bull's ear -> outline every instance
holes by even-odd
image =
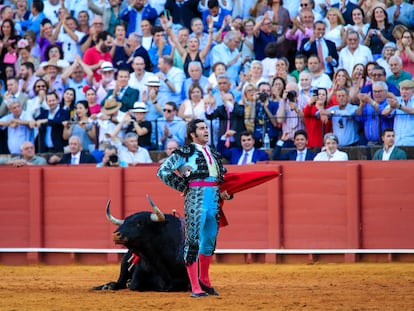
[[[154,222],[161,222],[165,221],[165,217],[164,215],[152,200],[148,194],[146,196],[154,211],[155,212],[151,214],[151,220]]]

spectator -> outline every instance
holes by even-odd
[[[319,112],[325,109],[327,109],[328,105],[327,99],[328,95],[327,90],[323,88],[318,89],[314,90],[309,102],[307,104],[303,109],[305,126],[308,134],[308,141],[307,146],[311,148],[322,147],[323,141],[323,137],[324,133],[331,131],[332,126],[331,122],[326,115],[321,115]]]
[[[400,82],[404,81],[405,80],[410,80],[412,79],[412,75],[407,71],[403,70],[403,65],[402,60],[399,56],[395,55],[390,57],[388,62],[392,73],[392,75],[387,78],[386,81],[388,83],[395,84],[393,85],[398,86]]]
[[[336,97],[338,102],[338,106],[334,106],[329,108],[325,111],[319,112],[323,115],[324,114],[331,118],[332,118],[332,124],[334,133],[340,140],[340,146],[346,146],[357,145],[359,141],[358,124],[354,117],[358,108],[358,107],[349,103],[349,93],[348,89],[341,87],[336,92]]]
[[[381,7],[374,8],[369,30],[364,42],[365,45],[369,47],[373,55],[374,61],[381,57],[381,52],[383,47],[386,43],[390,41],[394,42],[395,41],[392,35],[393,25],[389,23],[387,13],[385,9]]]
[[[386,128],[393,126],[393,121],[394,120],[382,117],[382,111],[387,107],[388,103],[387,99],[388,89],[387,84],[382,81],[377,81],[379,82],[374,82],[372,87],[373,93],[373,99],[367,94],[362,93],[358,95],[360,102],[358,109],[356,112],[357,120],[361,121],[363,125],[365,137],[369,144],[380,144],[380,139],[381,131]]]
[[[402,34],[401,39],[398,43],[398,49],[395,53],[400,56],[403,62],[403,68],[413,75],[414,73],[414,39],[413,41],[414,36],[412,32],[408,30],[404,30]]]
[[[27,106],[28,99],[29,99],[28,95],[22,92],[19,92],[19,82],[17,78],[15,77],[11,77],[13,78],[8,78],[6,83],[7,87],[7,91],[5,92],[3,97],[3,101],[0,105],[0,115],[4,115],[9,111],[8,108],[11,103],[15,101],[21,102],[20,103],[23,110],[26,110]]]
[[[350,94],[350,101],[356,97],[359,93],[359,88],[352,86],[351,82],[352,82],[351,78],[348,73],[345,69],[338,69],[334,75],[333,80],[333,84],[332,88],[329,89],[328,96],[328,107],[334,106],[338,105],[338,102],[336,98],[336,91],[340,89],[341,88],[345,88],[349,90]],[[353,102],[358,102],[359,104],[359,102],[358,98]]]
[[[66,153],[61,157],[57,155],[52,155],[49,159],[48,164],[67,164],[74,165],[85,164],[89,164],[96,163],[95,158],[91,155],[82,150],[82,146],[80,138],[77,136],[71,136],[69,139],[69,153]]]
[[[29,30],[33,31],[38,36],[41,30],[41,24],[42,20],[46,18],[46,16],[43,11],[44,11],[44,5],[43,1],[39,0],[33,0],[30,9],[31,13],[28,19],[28,20],[20,22],[22,30],[25,31]]]
[[[98,113],[100,112],[101,108],[100,104],[97,101],[97,95],[96,90],[88,85],[86,85],[83,89],[85,93],[87,104],[88,102],[88,108],[89,116],[92,120],[96,120],[97,118]]]
[[[64,126],[63,137],[66,141],[70,136],[76,136],[80,138],[83,149],[91,152],[95,149],[94,146],[96,143],[96,126],[90,118],[89,106],[87,101],[78,101],[75,107],[75,116],[74,121],[68,122],[64,122]]]
[[[383,110],[383,114],[390,117],[394,117],[395,145],[398,146],[414,146],[414,81],[410,80],[405,80],[400,83],[400,89],[401,95],[400,97],[390,96],[388,100],[388,106]]]
[[[240,106],[244,106],[245,114],[245,121],[244,119],[245,126],[247,130],[253,132],[254,130],[255,121],[256,109],[256,96],[257,90],[254,84],[247,84],[243,89],[243,93],[242,98],[239,103]]]
[[[228,160],[230,164],[244,165],[249,164],[254,164],[260,161],[268,161],[269,157],[265,150],[255,149],[255,141],[253,137],[253,133],[249,131],[243,131],[240,135],[240,143],[241,147],[237,147],[231,148],[225,147],[224,141],[220,140],[218,144],[217,150]]]
[[[355,7],[351,12],[352,16],[352,20],[349,24],[346,20],[348,17],[345,18],[345,22],[348,24],[344,27],[346,31],[353,30],[357,32],[359,36],[359,40],[360,44],[363,44],[368,31],[369,25],[368,23],[364,23],[365,18],[365,14],[363,10],[359,7]]]
[[[324,37],[328,40],[334,42],[338,51],[340,51],[344,45],[342,40],[345,22],[343,17],[339,9],[335,7],[331,7],[328,11],[325,20],[327,27],[326,32]]]
[[[60,108],[67,110],[69,110],[70,116],[70,118],[73,118],[75,115],[75,105],[77,101],[76,98],[76,93],[75,89],[71,88],[67,88],[64,92],[62,99],[59,105]]]
[[[123,146],[119,140],[115,140],[115,144],[119,151],[119,159],[125,162],[129,165],[134,165],[144,163],[152,163],[152,160],[147,149],[143,148],[144,147],[139,147],[138,141],[138,137],[136,133],[127,133],[124,140],[124,144]]]
[[[103,26],[103,30],[110,32],[113,36],[115,33],[115,29],[116,25],[122,22],[121,16],[121,12],[123,12],[126,8],[126,4],[124,1],[116,0],[110,0],[108,5],[102,6],[98,5],[92,0],[88,0],[88,7],[91,12],[97,15],[102,16]]]
[[[173,66],[173,59],[168,56],[161,56],[158,62],[158,67],[160,71],[157,74],[161,81],[158,95],[159,97],[158,99],[162,105],[169,101],[180,103],[181,97],[182,88],[185,78],[184,72],[180,69]]]
[[[22,143],[20,149],[21,151],[20,156],[11,158],[10,160],[6,160],[6,162],[2,163],[1,161],[0,164],[9,165],[17,167],[20,167],[26,165],[46,165],[47,161],[43,157],[35,155],[35,147],[33,143],[29,141],[27,141]]]
[[[89,33],[82,38],[80,44],[82,53],[85,53],[87,49],[91,48],[97,44],[99,40],[98,36],[103,30],[103,22],[102,17],[97,15],[93,18],[91,28],[90,26]],[[108,32],[107,32],[110,36],[112,34]],[[106,40],[106,37],[103,39]]]
[[[256,20],[256,24],[254,27],[254,51],[256,60],[262,61],[266,56],[264,52],[266,46],[270,43],[278,41],[276,37],[272,31],[272,20],[270,17],[270,13],[266,12],[263,16],[259,16]],[[276,53],[276,57],[280,57],[280,52]]]
[[[412,27],[414,26],[413,17],[414,13],[414,9],[412,5],[402,0],[394,0],[393,5],[389,6],[386,10],[388,17],[388,22],[395,25],[399,24],[403,24],[407,27]]]
[[[203,50],[207,44],[209,35],[205,32],[203,30],[204,27],[201,18],[192,18],[191,25],[191,32],[189,36],[189,38],[194,37],[198,38],[199,44],[199,50]]]
[[[119,110],[123,104],[119,102],[114,98],[108,98],[104,103],[101,109],[101,112],[98,116],[98,134],[99,132],[98,141],[99,149],[103,151],[106,145],[111,144],[112,140],[112,134],[115,128],[123,119],[125,113]],[[119,132],[118,139],[122,140],[125,132],[124,128]]]
[[[305,128],[303,117],[303,109],[310,98],[303,96],[299,95],[298,87],[296,83],[288,83],[283,94],[282,100],[279,104],[279,108],[277,112],[277,121],[282,124],[282,129],[283,133],[288,133],[288,138],[285,142],[284,147],[293,147],[294,143],[294,133],[300,129],[304,130]]]
[[[268,134],[270,141],[270,146],[273,147],[277,140],[279,136],[279,126],[276,115],[279,107],[279,103],[272,100],[271,97],[271,89],[269,83],[265,82],[261,82],[258,87],[258,92],[255,96],[254,101],[255,99],[254,109],[252,117],[254,122],[253,135],[256,144],[255,147],[259,148],[263,146],[264,142],[265,135]]]
[[[104,150],[104,154],[101,162],[97,164],[97,167],[128,167],[128,163],[125,162],[119,159],[118,154],[117,148],[115,146],[111,145],[107,145]]]
[[[50,20],[45,18],[45,19],[41,21],[40,36],[39,34],[37,40],[40,50],[41,54],[40,57],[41,61],[45,61],[49,60],[48,56],[49,47],[55,45],[56,40],[53,34],[53,26]]]
[[[166,155],[167,156],[159,160],[159,163],[163,163],[173,152],[174,151],[179,147],[179,143],[175,140],[173,139],[169,139],[166,144],[165,151]]]
[[[11,154],[20,154],[20,148],[22,143],[26,141],[34,142],[34,133],[33,129],[35,126],[35,122],[32,117],[28,112],[24,111],[22,105],[19,101],[14,99],[9,102],[8,107],[10,112],[6,115],[0,118],[0,126],[3,131],[7,126],[7,143],[8,149]]]
[[[90,69],[93,71],[95,80],[99,82],[102,78],[101,74],[98,73],[98,70],[101,66],[104,61],[112,62],[111,54],[109,52],[113,43],[112,35],[107,31],[103,31],[97,35],[97,42],[95,46],[89,48],[84,52],[83,59],[84,63],[90,66]]]
[[[59,96],[54,92],[43,95],[44,91],[39,91],[39,97],[45,96],[48,109],[40,108],[40,115],[36,119],[36,123],[39,128],[39,133],[36,145],[40,149],[36,150],[41,153],[50,152],[63,152],[64,148],[67,144],[67,139],[63,139],[63,130],[64,126],[63,122],[68,121],[70,117],[70,110],[59,107]],[[41,85],[41,82],[36,85]]]
[[[237,47],[241,44],[241,36],[240,32],[232,31],[228,31],[224,37],[223,42],[213,47],[211,51],[211,57],[213,65],[218,62],[223,62],[226,66],[226,71],[228,75],[232,81],[236,81],[242,64],[247,60],[241,60],[239,51]]]
[[[35,71],[34,67],[39,65],[39,63],[38,58],[33,56],[30,52],[31,52],[31,47],[26,39],[20,39],[17,44],[18,52],[18,57],[15,66],[16,68],[20,68],[20,72],[23,64],[31,63],[33,68],[32,72],[34,73]]]
[[[335,134],[331,133],[327,133],[324,137],[324,146],[321,151],[321,152],[316,155],[314,159],[314,161],[347,161],[348,157],[347,153],[338,150],[338,145],[339,143],[338,138]]]
[[[85,34],[77,30],[78,25],[78,21],[67,13],[60,14],[60,19],[55,28],[54,33],[54,38],[56,42],[61,43],[64,55],[63,59],[70,63],[74,62],[77,55],[80,55],[80,43]]]
[[[186,74],[186,78],[190,77],[189,72],[189,65],[191,62],[198,61],[202,66],[202,73],[204,70],[204,65],[208,54],[211,48],[212,44],[212,22],[209,23],[208,38],[207,43],[201,51],[200,47],[200,43],[198,37],[191,37],[187,39],[184,46],[180,43],[176,36],[174,32],[171,28],[167,28],[167,32],[172,41],[177,49],[182,61],[184,73]]]
[[[131,33],[128,37],[127,44],[129,47],[131,51],[129,58],[127,62],[128,67],[131,73],[134,69],[133,63],[136,57],[141,57],[143,62],[145,66],[145,71],[150,72],[152,71],[151,61],[147,49],[145,49],[142,45],[142,36],[138,35],[138,33]]]
[[[308,69],[310,73],[312,76],[312,88],[316,89],[317,88],[324,88],[328,89],[331,88],[332,84],[331,78],[326,74],[324,69],[322,68],[321,67],[321,63],[318,56],[316,55],[311,55],[308,59]]]
[[[287,82],[289,82],[296,83],[296,79],[291,75],[289,73],[289,67],[290,65],[288,59],[284,57],[282,57],[276,61],[276,71],[277,77],[281,77],[282,78]]]
[[[188,93],[188,97],[182,103],[179,109],[178,116],[185,120],[187,123],[192,120],[197,119],[201,119],[205,120],[205,115],[207,103],[203,100],[203,96],[204,92],[199,84],[192,84],[189,89]]]
[[[400,96],[400,92],[398,88],[394,85],[387,82],[386,81],[386,73],[384,68],[380,66],[377,65],[372,68],[371,78],[372,77],[371,83],[367,84],[363,87],[362,88],[360,92],[362,93],[366,93],[371,94],[371,98],[373,96],[372,89],[372,83],[374,82],[381,81],[386,82],[386,83],[388,87],[388,91],[395,95],[396,96]]]
[[[159,140],[158,142],[160,149],[164,149],[166,143],[169,139],[173,138],[178,141],[179,145],[184,145],[186,134],[186,122],[177,116],[178,111],[177,106],[174,102],[168,102],[164,104],[163,113],[163,117],[157,119],[157,136]]]
[[[231,19],[231,11],[225,8],[220,7],[218,0],[207,0],[207,5],[207,9],[203,9],[202,12],[202,18],[204,27],[204,31],[208,31],[209,28],[208,23],[208,16],[211,16],[214,22],[213,25],[213,32],[215,33],[219,32],[219,31],[225,23],[225,21],[229,16]],[[205,2],[206,0],[202,0]]]
[[[51,20],[52,24],[52,25],[56,25],[58,23],[60,16],[59,17],[59,12],[62,6],[61,5],[61,1],[57,0],[45,0],[44,3],[44,13],[49,20]]]
[[[310,38],[313,34],[314,15],[310,9],[302,9],[300,12],[298,17],[292,17],[292,21],[293,27],[289,29],[286,33],[286,39],[293,40],[297,41],[297,51],[299,51],[303,41],[306,38]]]
[[[152,149],[151,142],[152,126],[150,121],[145,120],[145,115],[147,111],[146,104],[142,102],[136,102],[133,108],[126,112],[121,122],[115,127],[112,137],[116,137],[121,129],[125,127],[125,133],[133,133],[137,134],[139,138],[138,142],[139,146],[143,147],[147,149]]]
[[[153,26],[151,32],[153,37],[151,45],[148,51],[150,58],[153,72],[157,72],[160,70],[158,66],[160,60],[163,56],[167,56],[171,55],[172,48],[167,42],[164,33],[164,29],[160,26]]]
[[[65,90],[64,85],[62,77],[62,67],[60,63],[56,60],[55,59],[51,59],[47,62],[43,62],[40,66],[44,71],[46,73],[44,76],[44,80],[48,83],[49,87],[49,92],[55,91],[59,96],[59,98],[61,98],[63,94],[64,88]]]
[[[32,117],[36,119],[39,116],[40,112],[40,108],[42,108],[46,110],[50,110],[46,103],[46,95],[48,88],[47,82],[44,80],[40,78],[35,82],[33,87],[34,93],[35,96],[27,101],[27,105],[26,110]]]
[[[89,35],[90,29],[90,22],[89,24],[90,17],[89,12],[85,10],[83,10],[78,13],[77,18],[79,24],[77,30],[86,34],[87,35]]]
[[[160,80],[158,76],[154,75],[149,77],[146,84],[147,90],[143,95],[142,99],[146,102],[148,112],[146,115],[146,119],[152,122],[154,130],[156,127],[157,129],[156,120],[163,116],[163,112],[164,102],[162,105],[159,101],[159,96]],[[153,138],[155,138],[155,130],[154,132]]]
[[[396,54],[397,47],[394,42],[389,42],[385,44],[382,51],[381,56],[378,60],[377,58],[377,63],[386,70],[386,76],[387,78],[392,75],[389,64],[388,62],[390,57]]]
[[[129,65],[127,63],[129,56],[131,52],[131,47],[127,44],[126,31],[126,27],[123,23],[115,26],[115,33],[113,43],[110,52],[111,58],[115,68],[119,70],[120,69],[129,69]]]
[[[153,73],[149,72],[145,70],[145,62],[144,58],[140,56],[137,56],[133,58],[132,67],[134,71],[130,73],[130,77],[128,83],[129,87],[130,87],[139,91],[139,95],[140,95],[139,99],[143,101],[144,101],[144,97],[148,96],[147,86],[146,85],[150,78],[154,76]],[[130,36],[133,35],[132,33]]]
[[[343,24],[353,24],[354,22],[354,10],[359,7],[354,3],[349,0],[341,0],[336,3],[332,5],[332,7],[337,9],[341,14],[341,16],[343,19],[345,23]],[[328,13],[329,15],[329,10]]]
[[[245,59],[250,61],[255,59],[254,48],[254,32],[255,20],[251,18],[250,18],[243,20],[243,26],[244,32],[242,32],[242,41],[240,49],[242,59]],[[245,66],[246,66],[250,63],[246,62]]]
[[[116,70],[113,66],[111,62],[105,61],[104,61],[98,70],[98,75],[99,73],[102,77],[102,78],[98,83],[95,79],[93,84],[95,88],[97,91],[97,101],[100,102],[104,101],[104,100],[107,96],[109,91],[114,89],[116,84],[115,75]]]
[[[153,39],[152,30],[152,25],[149,20],[145,19],[144,18],[141,22],[142,34],[142,46],[148,51],[150,50],[152,43]],[[152,67],[152,64],[149,65]]]
[[[385,128],[382,133],[381,140],[382,138],[383,144],[383,148],[377,150],[374,155],[373,160],[382,160],[386,161],[391,160],[405,160],[407,159],[407,155],[405,151],[395,146],[395,137],[394,130],[390,128]]]
[[[339,53],[339,63],[338,68],[344,68],[350,74],[352,73],[352,69],[356,64],[360,63],[364,65],[373,60],[371,50],[367,47],[359,43],[359,33],[353,30],[347,30],[345,37],[346,45]]]
[[[113,90],[109,90],[106,97],[104,101],[111,97],[116,97],[117,101],[122,103],[121,111],[126,112],[133,107],[135,102],[138,101],[139,95],[139,91],[135,89],[128,86],[129,76],[129,69],[120,69],[117,75],[115,87]]]
[[[144,19],[149,20],[153,26],[158,15],[156,10],[148,3],[144,0],[132,0],[130,6],[123,11],[121,15],[122,19],[127,26],[128,24],[127,31],[127,35],[133,32],[137,32],[140,36],[143,34],[141,28],[140,21]]]
[[[187,96],[190,86],[195,83],[200,85],[203,91],[203,93],[207,93],[207,89],[209,85],[208,78],[203,75],[202,74],[202,65],[200,62],[196,61],[191,61],[188,65],[188,69],[189,77],[184,82],[182,89],[182,94],[181,98],[184,100]]]
[[[33,63],[29,62],[24,62],[20,65],[19,84],[19,93],[21,92],[24,94],[28,95],[29,98],[33,98],[35,96],[33,88],[35,82],[40,78],[35,75],[34,74],[34,67]]]
[[[336,47],[334,42],[324,39],[326,28],[326,24],[322,21],[316,21],[314,24],[314,31],[313,35],[309,39],[305,38],[303,41],[300,52],[308,57],[308,67],[309,65],[309,59],[311,55],[317,55],[320,61],[320,70],[332,77],[334,72],[334,68],[338,66],[338,56]],[[318,87],[324,87],[323,85]]]
[[[282,137],[278,140],[273,150],[272,159],[275,160],[303,161],[312,161],[317,154],[314,153],[306,147],[308,143],[308,136],[306,130],[297,130],[294,134],[293,142],[296,149],[283,153],[281,153],[282,149],[286,142],[289,138],[289,133],[283,133]]]
[[[92,70],[82,60],[79,55],[77,55],[74,62],[62,72],[62,76],[61,77],[66,89],[69,88],[73,88],[75,91],[77,100],[86,100],[85,95],[83,91],[84,86],[92,84],[93,74]]]
[[[240,147],[240,133],[245,130],[244,119],[244,107],[237,104],[234,97],[232,93],[226,93],[222,95],[222,100],[224,104],[220,106],[216,106],[214,103],[209,105],[206,110],[206,117],[208,120],[219,119],[218,140],[223,140],[227,148],[232,147]]]
[[[198,6],[200,1],[196,0],[186,0],[188,1],[180,0],[166,0],[165,7],[164,9],[168,11],[172,18],[172,22],[175,24],[181,25],[189,29],[191,26],[191,21],[193,18],[200,17],[200,14],[198,10]]]
[[[312,84],[312,76],[309,72],[305,71],[302,71],[299,76],[299,94],[303,96],[305,96],[309,98],[313,95],[311,91],[312,87],[311,82]]]
[[[281,77],[278,77],[278,76],[274,78],[272,84],[272,90],[271,97],[273,101],[281,102],[280,101],[282,100],[284,89],[285,91],[286,84],[285,80]]]

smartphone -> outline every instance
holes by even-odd
[[[313,91],[313,95],[316,96],[318,96],[318,89],[314,89]]]

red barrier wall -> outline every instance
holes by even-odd
[[[258,187],[237,194],[233,200],[225,203],[225,212],[230,225],[220,230],[217,248],[223,251],[216,255],[216,261],[294,262],[299,261],[368,261],[413,260],[414,234],[411,228],[414,218],[414,193],[411,188],[414,183],[414,161],[372,162],[366,161],[336,163],[318,163],[272,162],[250,166],[228,166],[229,171],[274,170],[281,172],[282,176]],[[118,248],[112,242],[112,233],[115,227],[106,220],[104,211],[107,199],[112,199],[111,212],[119,218],[150,208],[145,196],[147,192],[164,212],[170,212],[174,209],[183,216],[183,199],[178,192],[162,184],[156,177],[157,165],[123,168],[70,167],[44,167],[0,168],[0,263],[19,264],[43,262],[52,264],[76,262],[95,263],[116,262],[121,255],[76,251],[58,252],[37,250],[32,252],[8,250],[4,248],[72,248],[113,249]],[[266,250],[311,249],[407,249],[406,253],[381,252],[370,254],[332,252],[325,254],[309,251],[309,254],[267,254]],[[233,255],[231,249],[252,249]]]

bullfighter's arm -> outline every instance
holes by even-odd
[[[158,170],[157,175],[165,184],[169,186],[178,191],[183,192],[186,190],[188,184],[187,180],[175,172],[184,164],[184,158],[177,153],[173,153],[169,158],[162,163]]]

